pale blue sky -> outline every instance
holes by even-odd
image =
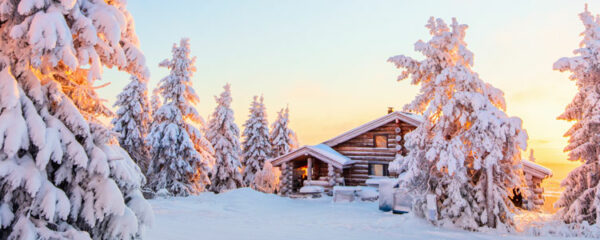
[[[417,89],[406,81],[399,83],[395,80],[400,71],[385,60],[392,55],[405,54],[421,58],[413,52],[413,44],[420,39],[428,40],[428,31],[424,26],[429,16],[442,17],[449,23],[454,16],[461,23],[468,24],[467,39],[470,48],[475,54],[475,69],[484,80],[503,90],[507,99],[509,114],[521,116],[529,133],[531,142],[546,159],[559,161],[563,158],[560,151],[565,142],[561,136],[570,124],[555,120],[573,96],[574,84],[566,79],[567,75],[552,71],[552,63],[560,57],[569,56],[577,46],[582,28],[577,15],[584,8],[584,1],[478,1],[474,0],[452,1],[335,1],[313,0],[295,1],[281,0],[211,1],[189,0],[164,1],[152,0],[129,0],[128,7],[136,22],[136,29],[151,72],[150,89],[169,72],[158,67],[158,62],[170,56],[171,45],[183,37],[191,38],[192,55],[197,56],[197,72],[194,77],[194,86],[201,99],[198,109],[205,118],[211,113],[215,105],[213,97],[221,92],[224,83],[231,82],[234,100],[233,107],[239,125],[245,121],[250,100],[254,94],[264,94],[271,122],[277,109],[290,104],[292,125],[298,133],[303,143],[315,144],[385,113],[387,105],[399,108],[413,98]],[[113,82],[110,86],[99,91],[112,104],[116,95],[129,80],[127,75],[111,70],[105,72],[104,79]],[[600,13],[600,4],[591,4],[590,9]]]

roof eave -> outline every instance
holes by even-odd
[[[417,120],[406,115],[407,113],[397,111],[392,113],[391,113],[379,118],[366,123],[350,130],[342,134],[328,140],[322,143],[331,147],[335,146],[346,141],[351,139],[359,135],[381,126],[393,120],[398,119],[416,127],[422,122]]]

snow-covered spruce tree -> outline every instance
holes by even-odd
[[[473,53],[468,50],[464,38],[467,26],[458,24],[454,18],[450,27],[441,19],[431,18],[426,26],[433,37],[428,42],[418,41],[415,45],[415,49],[426,57],[421,61],[402,55],[392,57],[388,60],[404,70],[397,80],[403,80],[412,76],[412,84],[421,86],[420,94],[410,103],[404,109],[424,116],[425,121],[413,131],[406,135],[406,146],[410,151],[407,156],[398,158],[399,171],[404,172],[400,177],[400,182],[413,196],[415,200],[413,207],[417,214],[423,216],[427,208],[427,194],[436,195],[437,218],[434,222],[440,225],[454,225],[465,229],[474,230],[486,226],[510,231],[514,229],[512,214],[515,209],[508,196],[513,188],[522,186],[524,182],[520,162],[521,151],[526,148],[527,134],[521,127],[521,119],[514,117],[510,118],[503,112],[505,105],[502,92],[481,80],[476,72],[471,69],[473,62]]]
[[[162,103],[159,95],[160,95],[159,89],[157,88],[155,88],[152,93],[152,95],[150,99],[150,104],[152,115],[152,119],[154,115],[154,114],[162,105]]]
[[[271,144],[269,140],[269,130],[265,106],[264,107],[263,97],[261,97],[259,102],[258,96],[254,96],[253,100],[251,104],[249,117],[244,126],[245,128],[242,135],[244,139],[242,143],[242,155],[243,177],[244,185],[257,190],[254,179],[256,173],[263,170],[264,162],[271,156]]]
[[[147,174],[150,189],[154,191],[162,191],[166,190],[169,194],[177,196],[186,196],[204,191],[206,187],[210,182],[208,174],[210,170],[208,163],[212,157],[213,150],[210,144],[200,131],[193,125],[203,123],[203,119],[192,105],[198,103],[199,99],[192,87],[191,78],[196,69],[194,65],[195,59],[190,57],[189,39],[182,39],[178,47],[175,43],[172,49],[172,59],[167,59],[161,62],[160,66],[170,69],[170,74],[159,81],[158,89],[164,102],[153,115],[153,122],[147,138],[151,147],[150,153],[152,157]]]
[[[280,173],[275,167],[274,169],[272,165],[268,160],[261,169],[257,172],[253,180],[254,188],[259,191],[266,193],[277,193],[279,189],[279,181]]]
[[[146,172],[150,160],[149,147],[145,139],[149,131],[151,120],[151,113],[152,109],[148,100],[147,85],[147,81],[141,81],[137,76],[132,76],[130,82],[117,97],[117,102],[113,105],[118,108],[116,116],[112,121],[114,131],[120,134],[118,138],[121,147],[125,149],[141,169],[144,174]]]
[[[271,143],[272,147],[272,157],[277,157],[285,154],[298,147],[299,143],[297,141],[296,134],[288,127],[289,121],[289,108],[287,107],[280,110],[277,115],[277,118],[271,127],[270,138]]]
[[[232,100],[231,96],[230,85],[226,84],[223,91],[219,97],[214,96],[217,103],[215,110],[210,118],[208,127],[207,136],[215,151],[215,164],[212,172],[210,190],[216,193],[220,193],[229,190],[238,188],[243,186],[240,158],[241,151],[239,139],[239,129],[234,121],[234,113],[230,106]]]
[[[140,237],[144,227],[151,223],[152,211],[139,190],[144,178],[139,169],[124,150],[117,145],[113,133],[97,119],[101,116],[111,116],[112,112],[104,105],[95,91],[103,66],[116,67],[139,77],[147,77],[148,73],[143,55],[139,49],[132,18],[126,9],[124,1],[30,1],[0,0],[0,139],[0,239],[131,239]]]
[[[561,209],[556,214],[567,223],[579,223],[586,221],[590,224],[600,224],[600,84],[600,17],[592,15],[587,9],[587,5],[585,11],[579,14],[581,20],[585,28],[582,34],[583,38],[579,48],[574,51],[577,56],[559,59],[554,65],[554,69],[562,72],[567,71],[571,72],[569,79],[576,82],[578,91],[572,101],[558,118],[567,121],[574,121],[573,125],[565,134],[569,139],[569,143],[564,150],[568,152],[569,160],[583,162],[580,166],[571,171],[561,184],[565,189],[554,206]]]

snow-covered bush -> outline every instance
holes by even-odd
[[[239,139],[239,129],[234,121],[234,113],[230,106],[232,100],[231,96],[230,85],[228,84],[224,86],[224,90],[219,97],[215,97],[217,105],[209,121],[208,130],[206,134],[208,139],[214,148],[215,163],[212,170],[210,190],[216,193],[238,188],[243,186],[241,171],[240,155],[241,151]]]
[[[116,116],[112,121],[114,131],[120,134],[118,138],[121,147],[125,149],[141,169],[144,174],[146,172],[150,159],[149,147],[145,139],[149,131],[151,120],[151,113],[152,109],[148,100],[147,87],[147,81],[141,81],[137,76],[132,76],[130,82],[117,97],[117,102],[113,105],[118,108]]]
[[[423,54],[426,58],[420,61],[403,55],[395,56],[388,60],[404,70],[397,80],[402,80],[412,77],[412,84],[421,86],[420,94],[409,104],[403,108],[408,111],[423,115],[425,121],[414,130],[406,135],[406,146],[410,151],[406,157],[399,157],[396,161],[402,174],[400,179],[401,187],[413,194],[414,201],[413,208],[418,215],[425,216],[427,209],[427,194],[435,195],[434,202],[428,201],[437,208],[437,218],[433,222],[440,225],[452,225],[471,230],[477,230],[481,227],[496,228],[509,231],[514,229],[513,213],[516,209],[507,196],[513,188],[524,186],[524,179],[520,162],[521,151],[526,150],[527,132],[521,128],[521,119],[514,117],[508,117],[503,111],[505,107],[503,92],[482,81],[472,69],[473,61],[473,53],[467,49],[467,45],[464,40],[466,25],[458,24],[456,20],[449,26],[441,19],[431,18],[426,25],[432,37],[428,42],[418,41],[415,45],[415,50]]]
[[[273,168],[272,164],[268,161],[266,161],[262,169],[257,172],[253,180],[254,187],[253,188],[259,191],[266,193],[277,193],[279,190],[279,184],[280,178],[279,180],[281,174],[279,170],[275,168]]]
[[[582,34],[583,38],[579,48],[574,51],[576,56],[568,58],[564,57],[554,63],[554,69],[562,72],[567,71],[571,72],[569,79],[576,82],[578,91],[572,101],[558,118],[563,120],[575,122],[565,134],[569,139],[569,143],[563,151],[568,151],[569,160],[583,162],[580,166],[571,171],[561,184],[565,189],[554,206],[561,209],[556,214],[567,223],[575,222],[579,223],[586,221],[591,224],[600,224],[600,157],[598,153],[600,144],[600,95],[600,58],[600,17],[592,15],[587,9],[587,4],[585,10],[579,16],[585,28]]]
[[[194,65],[195,59],[189,56],[190,48],[188,39],[182,39],[179,46],[174,45],[172,50],[173,58],[162,61],[159,65],[170,69],[170,74],[159,81],[158,90],[162,97],[163,103],[153,115],[153,122],[147,140],[152,148],[150,152],[152,157],[148,170],[148,185],[154,192],[164,189],[176,196],[185,196],[203,191],[210,182],[209,175],[209,163],[213,153],[212,147],[195,124],[204,124],[204,121],[193,106],[200,100],[192,87],[191,78],[196,69]]]
[[[257,189],[254,179],[256,174],[263,169],[265,162],[271,155],[271,144],[269,140],[269,129],[267,119],[266,110],[263,101],[263,97],[260,97],[260,101],[258,100],[258,96],[254,96],[253,100],[251,104],[249,117],[244,126],[245,128],[242,135],[244,139],[242,143],[242,155],[243,177],[244,185]]]
[[[294,149],[298,148],[299,146],[295,132],[289,128],[289,108],[287,107],[280,110],[277,115],[277,118],[271,127],[270,138],[271,143],[272,147],[272,157],[277,157],[285,154],[289,152]]]
[[[145,180],[139,168],[123,149],[119,147],[112,131],[101,123],[98,117],[111,117],[112,113],[97,95],[95,89],[107,83],[98,86],[103,66],[116,67],[140,78],[149,77],[143,54],[139,49],[133,21],[123,1],[93,1],[89,0],[67,1],[0,0],[0,199],[0,239],[126,239],[141,238],[144,227],[152,223],[152,210],[141,194],[140,187]]]
[[[529,235],[535,236],[552,237],[572,238],[575,237],[596,238],[596,239],[600,238],[600,228],[599,224],[591,225],[586,221],[580,223],[574,222],[575,223],[566,224],[561,220],[544,220],[546,221],[541,221],[529,223],[527,225],[523,232]]]

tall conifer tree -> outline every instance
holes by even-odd
[[[241,172],[241,165],[240,161],[241,149],[239,139],[239,129],[234,121],[233,111],[230,106],[232,100],[231,95],[230,84],[224,85],[224,90],[219,97],[215,97],[217,105],[210,119],[208,127],[207,136],[215,151],[215,164],[213,167],[210,190],[216,193],[238,188],[243,186],[243,182]]]
[[[170,74],[159,82],[158,91],[162,95],[163,103],[154,114],[154,118],[148,140],[151,146],[152,159],[148,171],[149,185],[152,190],[158,191],[163,189],[176,196],[185,196],[203,191],[210,182],[208,175],[210,170],[209,163],[213,153],[213,149],[201,132],[194,125],[204,122],[192,104],[198,103],[199,99],[192,87],[191,77],[196,70],[194,65],[195,59],[190,57],[189,39],[181,39],[179,46],[174,45],[172,51],[173,55],[171,59],[164,60],[159,65],[170,69]]]
[[[249,117],[244,126],[245,128],[242,135],[244,139],[242,144],[243,148],[242,154],[243,176],[244,184],[256,189],[254,178],[258,171],[262,170],[266,160],[270,158],[271,154],[271,144],[269,140],[269,131],[265,106],[264,107],[263,97],[257,98],[259,97],[255,95],[251,104]]]
[[[482,227],[498,228],[510,231],[514,230],[513,212],[515,209],[507,194],[514,188],[523,186],[524,180],[520,163],[521,151],[526,150],[527,132],[521,128],[521,119],[514,117],[508,117],[504,112],[505,106],[503,92],[482,81],[472,69],[473,61],[473,53],[467,49],[467,45],[464,41],[467,25],[459,24],[454,18],[450,27],[441,19],[436,19],[432,17],[426,25],[432,37],[428,42],[418,41],[415,45],[415,50],[426,57],[421,61],[402,55],[392,57],[388,60],[404,70],[397,80],[403,80],[411,77],[413,85],[420,85],[421,91],[412,102],[403,108],[408,111],[423,115],[425,121],[413,131],[406,135],[406,146],[410,151],[406,157],[400,157],[394,164],[402,174],[401,183],[403,188],[414,194],[415,198],[414,210],[422,216],[430,210],[427,206],[433,205],[437,214],[428,218],[442,225],[450,224],[471,230],[476,230]],[[435,202],[428,203],[428,196],[434,195]]]
[[[600,53],[600,17],[592,15],[588,10],[586,4],[586,9],[579,16],[585,28],[582,34],[583,38],[579,48],[574,51],[577,56],[560,58],[554,65],[554,69],[562,72],[567,71],[571,72],[569,79],[576,82],[578,91],[572,101],[558,118],[562,120],[573,121],[573,125],[564,135],[570,138],[564,150],[568,152],[569,160],[582,162],[580,166],[571,171],[561,184],[565,189],[554,206],[561,209],[556,214],[567,223],[579,223],[586,221],[591,224],[600,224],[600,61],[598,57]]]

